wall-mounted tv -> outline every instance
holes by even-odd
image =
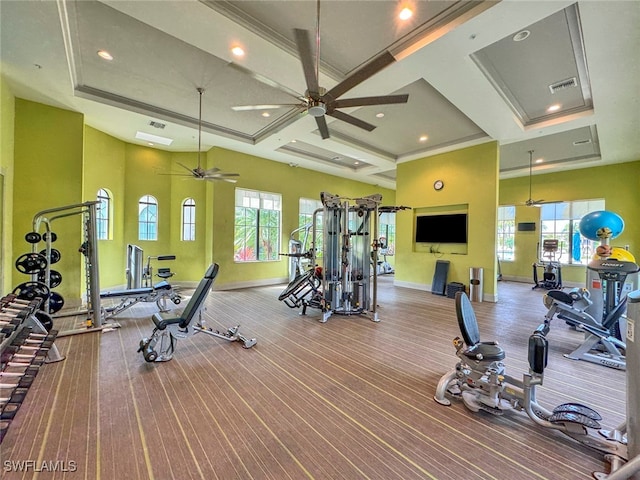
[[[461,213],[459,214],[421,215],[416,217],[415,243],[456,243],[460,244],[467,243],[467,213]]]

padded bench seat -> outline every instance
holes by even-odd
[[[158,290],[168,290],[172,288],[170,284],[166,281],[161,281],[152,287],[148,287],[115,291],[100,292],[100,298],[109,298],[130,296],[135,297],[147,295],[152,293]]]

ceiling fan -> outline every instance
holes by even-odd
[[[530,206],[539,207],[545,204],[562,203],[558,201],[546,201],[542,199],[537,200],[533,200],[532,195],[532,168],[533,162],[532,157],[535,150],[529,150],[529,197],[525,203],[526,206]]]
[[[192,169],[181,163],[177,162],[179,166],[189,171],[189,174],[168,174],[188,177],[192,177],[201,180],[220,181],[224,181],[232,183],[236,183],[238,181],[229,177],[239,177],[238,173],[222,173],[219,168],[212,168],[204,170],[201,166],[201,148],[202,126],[202,96],[205,90],[198,86],[197,91],[199,95],[199,106],[198,129],[198,147],[197,168]]]
[[[408,102],[408,94],[363,97],[344,99],[339,99],[342,95],[395,61],[393,56],[388,50],[372,60],[353,73],[331,89],[327,90],[318,85],[320,53],[320,0],[317,0],[316,40],[315,59],[312,51],[309,30],[294,29],[295,41],[303,68],[307,89],[304,95],[300,95],[266,78],[240,67],[238,69],[250,74],[257,80],[281,90],[297,99],[299,103],[293,104],[271,105],[249,105],[232,107],[234,111],[260,110],[284,107],[297,107],[300,114],[308,114],[315,118],[320,134],[324,140],[330,137],[326,119],[327,115],[368,131],[374,130],[376,126],[341,111],[340,108],[404,103]]]

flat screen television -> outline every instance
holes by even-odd
[[[422,215],[416,217],[415,243],[456,243],[460,244],[467,243],[467,214],[443,214],[441,215]]]

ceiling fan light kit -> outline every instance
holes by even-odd
[[[386,51],[354,72],[330,90],[320,87],[318,82],[319,72],[320,38],[320,4],[318,0],[317,5],[316,36],[316,50],[314,55],[311,45],[311,36],[309,30],[299,29],[294,29],[295,41],[303,69],[307,90],[304,95],[293,95],[302,101],[297,107],[301,113],[306,113],[315,119],[322,139],[328,139],[330,135],[326,120],[327,115],[362,129],[369,131],[375,130],[376,126],[337,109],[343,108],[407,103],[409,94],[376,96],[344,99],[340,99],[341,96],[395,61],[395,57],[390,52]],[[236,111],[256,110],[259,106],[248,105],[231,107]],[[270,82],[257,74],[252,74],[253,77],[273,86],[274,82]]]

